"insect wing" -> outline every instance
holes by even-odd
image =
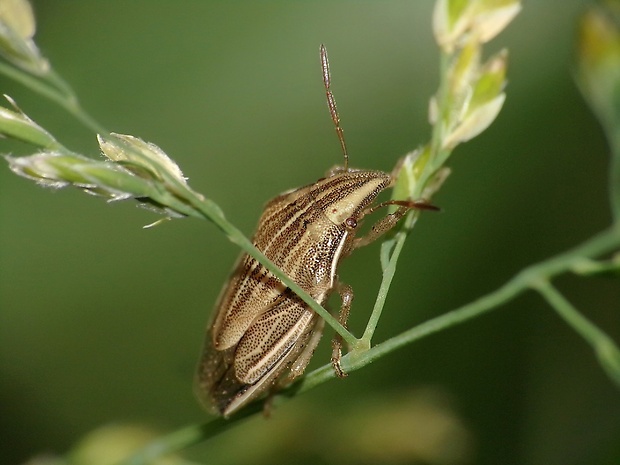
[[[278,379],[283,372],[293,364],[304,350],[318,320],[318,316],[313,312],[296,296],[290,292],[283,296],[270,308],[259,316],[250,326],[237,345],[223,351],[215,350],[212,344],[213,338],[208,336],[197,376],[196,385],[198,397],[208,410],[228,416],[268,390]]]
[[[278,303],[259,317],[248,329],[238,344],[234,362],[237,378],[241,381],[249,384],[253,384],[266,375],[270,369],[289,354],[295,344],[302,346],[304,339],[318,317],[302,300],[289,291]]]
[[[253,258],[244,253],[241,258],[229,283],[223,290],[216,307],[212,335],[214,346],[219,350],[224,350],[232,347],[237,344],[243,335],[257,317],[275,303],[285,290],[285,286],[265,268]]]

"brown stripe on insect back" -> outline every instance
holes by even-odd
[[[331,244],[340,243],[346,235],[346,229],[341,225],[335,225],[327,220],[322,210],[317,208],[311,201],[307,206],[303,205],[310,195],[305,195],[302,202],[298,201],[287,205],[271,218],[274,222],[281,225],[280,228],[265,228],[265,234],[255,238],[256,245],[261,250],[290,277],[317,299],[324,293],[323,286],[316,287],[317,283],[315,279],[323,274],[321,268],[327,268],[332,260],[337,247],[325,247],[325,244]],[[320,237],[316,233],[320,229]],[[324,284],[331,285],[331,281]]]
[[[313,185],[304,187],[275,199],[268,206],[259,223],[259,229],[261,233],[254,238],[255,244],[273,261],[280,266],[284,265],[283,261],[295,245],[299,246],[302,237],[306,231],[306,225],[316,222],[330,206],[354,192],[359,190],[364,184],[381,176],[385,177],[385,181],[359,201],[353,214],[359,214],[361,210],[371,203],[380,191],[384,189],[390,178],[382,172],[354,172],[338,174],[322,180]],[[278,250],[279,254],[273,254],[274,250]]]
[[[311,193],[307,192],[291,201],[284,199],[274,204],[265,213],[259,223],[259,232],[254,238],[254,242],[260,250],[279,266],[283,266],[283,261],[295,245],[299,243],[306,230],[306,225],[315,221],[321,214],[314,203]]]
[[[327,211],[330,206],[345,198],[352,193],[360,190],[362,186],[367,183],[379,179],[383,179],[382,183],[376,184],[378,186],[357,202],[357,207],[352,213],[356,215],[373,201],[376,197],[390,182],[390,177],[386,173],[371,171],[353,171],[331,177],[324,180],[325,185],[318,185],[313,189],[315,201],[323,211]]]
[[[303,276],[314,274],[316,270],[307,268],[324,266],[323,259],[332,264],[333,254],[341,250],[339,246],[347,231],[343,224],[335,224],[327,219],[326,212],[339,202],[347,204],[351,216],[358,216],[362,209],[372,202],[379,192],[384,189],[390,180],[389,175],[381,172],[359,172],[353,171],[337,174],[321,180],[316,183],[282,195],[268,204],[266,210],[259,223],[258,233],[254,238],[255,244],[278,266],[305,289],[314,284],[310,282],[304,282]],[[359,193],[361,197],[355,198],[355,193]],[[321,237],[316,237],[319,230]],[[300,267],[303,263],[306,268]],[[347,201],[352,196],[351,202]]]

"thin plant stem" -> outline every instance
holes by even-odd
[[[398,232],[393,240],[393,249],[388,263],[384,270],[382,279],[373,310],[370,317],[364,332],[359,342],[359,348],[366,350],[371,347],[371,340],[374,333],[383,310],[389,289],[396,270],[397,261],[404,244],[407,234],[403,231]],[[392,244],[386,244],[386,246],[391,248]]]
[[[29,89],[58,104],[64,108],[66,100],[65,96],[57,91],[57,89],[38,78],[22,70],[4,62],[0,62],[0,73],[18,82]]]
[[[66,110],[84,125],[93,131],[98,134],[107,135],[109,131],[81,107],[75,93],[69,85],[58,75],[51,70],[48,74],[49,79],[39,78],[12,66],[8,64],[0,62],[0,73],[20,83],[31,90],[56,103]]]
[[[123,461],[118,465],[145,465],[162,456],[182,450],[199,443],[204,442],[205,438],[212,438],[227,431],[257,413],[261,408],[257,403],[252,408],[248,407],[231,419],[215,418],[203,424],[191,425],[173,432],[169,434],[161,436],[156,440],[152,442],[128,459]]]
[[[67,81],[51,67],[46,76],[48,81],[52,84],[64,94],[68,100],[76,102],[78,101],[77,95],[73,89]]]
[[[540,263],[527,267],[498,289],[470,303],[421,324],[370,348],[362,352],[350,352],[343,357],[341,362],[344,370],[350,372],[357,370],[390,353],[425,337],[465,322],[499,308],[527,290],[534,289],[541,292],[541,284],[562,273],[570,271],[585,257],[592,258],[617,249],[620,245],[620,224],[590,239],[576,247]],[[159,438],[124,465],[140,465],[156,457],[182,449],[211,438],[250,416],[262,410],[262,400],[250,405],[228,420],[218,418],[204,424],[181,429],[171,434]],[[567,321],[571,320],[572,328],[576,324],[582,328],[584,338],[591,344],[597,344],[597,354],[610,352],[614,363],[620,364],[620,360],[613,358],[614,352],[608,348],[615,347],[613,341],[603,332],[579,315],[562,304],[559,312]],[[327,364],[310,373],[298,381],[278,393],[275,398],[276,405],[286,399],[310,390],[335,377],[331,364]],[[617,374],[606,367],[606,371],[613,377]],[[557,305],[553,302],[552,307],[558,310]],[[547,289],[546,296],[551,295]],[[619,379],[613,379],[620,384]]]
[[[198,198],[194,195],[191,195],[192,205],[207,219],[213,222],[219,229],[225,233],[229,240],[258,261],[277,278],[281,281],[306,303],[330,325],[346,342],[352,346],[356,345],[357,339],[346,329],[334,317],[287,275],[282,271],[270,260],[238,229],[231,223],[220,213],[214,210],[214,203],[208,200]]]
[[[382,244],[381,249],[383,268],[382,279],[372,312],[364,332],[356,347],[357,350],[368,350],[371,346],[371,341],[381,316],[393,278],[395,274],[398,260],[408,234],[405,228],[402,228],[393,238],[386,241]]]
[[[402,347],[429,335],[467,321],[496,309],[527,290],[534,288],[542,281],[571,270],[584,257],[595,257],[614,250],[620,246],[620,225],[616,225],[610,229],[594,237],[577,247],[544,261],[526,268],[498,289],[474,301],[459,308],[427,321],[379,344],[362,353],[352,353],[345,355],[342,359],[342,368],[348,372],[356,370]],[[324,370],[330,366],[326,365],[307,375],[300,383],[301,385],[295,392],[305,392],[305,383],[313,387],[332,376],[326,377]],[[320,382],[314,379],[315,376],[319,378]]]
[[[536,288],[549,304],[566,322],[570,326],[588,342],[594,350],[601,364],[611,379],[620,387],[620,351],[614,341],[606,334],[577,310],[548,280],[542,280],[536,286]]]
[[[226,219],[223,213],[217,204],[194,191],[188,186],[169,174],[154,160],[148,160],[152,165],[158,168],[158,172],[162,173],[164,177],[163,181],[170,190],[175,193],[176,197],[169,193],[167,197],[171,201],[168,205],[180,203],[178,199],[186,200],[187,204],[181,203],[181,211],[192,216],[201,216],[210,221],[224,233],[230,241],[238,246],[255,259],[297,295],[328,323],[349,345],[355,346],[357,339],[347,330],[324,308],[259,250],[242,232]],[[126,144],[128,150],[134,150]],[[134,151],[139,156],[143,156],[138,152]]]

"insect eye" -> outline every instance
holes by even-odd
[[[349,217],[344,222],[346,227],[350,229],[355,229],[357,226],[357,222],[355,218],[353,217]]]

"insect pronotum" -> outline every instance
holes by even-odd
[[[285,192],[268,202],[260,219],[253,240],[255,246],[322,306],[333,291],[339,292],[342,302],[339,320],[345,326],[353,297],[352,289],[338,280],[337,271],[339,263],[355,249],[371,243],[393,227],[411,208],[436,209],[423,201],[389,201],[374,205],[377,194],[394,184],[395,176],[381,171],[349,169],[346,145],[331,87],[330,71],[326,49],[321,44],[320,53],[323,78],[328,106],[344,154],[344,166],[333,169],[326,176],[309,185]],[[325,321],[279,280],[248,254],[242,254],[228,282],[222,290],[209,324],[196,376],[196,392],[202,404],[212,413],[229,416],[264,393],[276,390],[303,373],[320,339]],[[365,216],[386,205],[398,205],[399,209],[379,220],[365,236],[356,237],[356,231]],[[346,376],[340,365],[341,338],[337,335],[333,341],[332,363],[338,377]]]

